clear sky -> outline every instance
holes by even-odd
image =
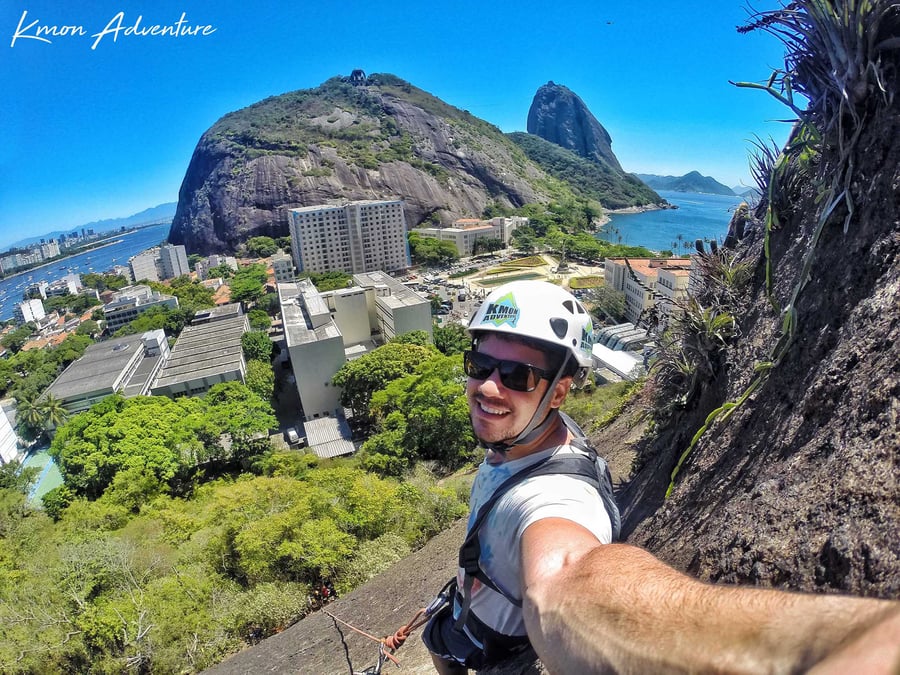
[[[678,176],[695,169],[729,186],[749,184],[748,153],[754,136],[784,142],[790,125],[776,121],[789,113],[765,93],[733,87],[727,80],[765,81],[773,68],[783,66],[783,47],[775,38],[759,33],[739,35],[734,28],[748,17],[745,3],[731,0],[607,0],[511,1],[471,0],[375,2],[355,0],[232,1],[158,0],[0,0],[0,121],[0,247],[19,239],[106,218],[127,216],[160,203],[174,202],[195,146],[203,132],[224,114],[275,94],[314,87],[333,75],[347,75],[354,69],[391,73],[508,131],[525,131],[528,108],[538,87],[551,80],[576,92],[613,137],[613,150],[627,171]],[[184,14],[183,28],[199,33],[177,37],[128,34],[140,16],[139,29],[177,24]],[[774,0],[758,9],[775,9]]]

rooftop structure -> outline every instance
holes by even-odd
[[[171,397],[204,395],[215,384],[231,381],[244,381],[246,367],[241,344],[241,336],[250,329],[246,315],[238,314],[200,324],[185,327],[172,350],[168,360],[151,389],[152,395],[163,395]]]
[[[294,268],[291,256],[287,255],[283,250],[279,249],[271,258],[273,271],[276,283],[291,282],[294,278]]]
[[[168,355],[168,345],[163,330],[153,330],[140,335],[131,335],[96,343],[87,347],[83,356],[69,365],[48,388],[47,392],[60,401],[67,411],[74,414],[86,410],[104,398],[118,392],[127,397],[148,394],[151,382]]]
[[[471,256],[474,252],[475,243],[479,238],[486,239],[498,239],[504,247],[508,247],[511,241],[511,236],[517,227],[528,224],[528,218],[516,216],[514,217],[496,217],[489,220],[469,219],[459,219],[455,221],[452,227],[440,228],[436,227],[426,228],[419,228],[413,231],[421,236],[440,240],[453,242],[460,256]]]
[[[319,457],[324,459],[351,454],[356,450],[351,438],[351,431],[342,411],[338,411],[334,417],[327,417],[310,420],[304,423],[304,432],[306,436],[308,447]]]
[[[331,379],[345,362],[368,352],[397,335],[420,330],[431,336],[432,324],[429,301],[382,271],[354,274],[352,287],[320,294],[309,280],[278,284],[286,346],[292,363],[305,420],[334,415],[340,408],[340,390],[331,384]]]
[[[159,293],[144,285],[127,286],[114,293],[112,300],[104,305],[103,309],[108,330],[112,332],[136,318],[140,314],[153,307],[160,306],[178,308],[178,301],[176,297]]]
[[[637,324],[643,313],[655,305],[654,295],[660,270],[674,271],[679,270],[690,270],[691,259],[669,258],[629,258],[627,266],[624,258],[608,258],[605,263],[605,281],[608,286],[624,293],[626,302],[625,317],[628,321]],[[628,272],[629,265],[633,274]]]

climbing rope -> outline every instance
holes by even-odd
[[[402,646],[413,631],[427,623],[429,619],[448,603],[452,593],[451,589],[455,587],[455,578],[444,586],[439,594],[425,608],[419,609],[409,621],[392,634],[383,638],[376,637],[339,618],[324,608],[321,610],[334,621],[379,644],[379,657],[376,665],[368,667],[363,671],[353,671],[353,675],[380,675],[384,663],[389,660],[399,667],[400,663],[393,653]]]

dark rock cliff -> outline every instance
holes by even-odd
[[[459,217],[479,217],[490,202],[512,207],[550,199],[539,184],[547,175],[524,155],[499,129],[391,75],[372,75],[362,84],[353,85],[337,77],[316,88],[273,97],[223,117],[200,138],[183,181],[169,240],[197,253],[229,251],[252,235],[286,236],[288,232],[287,209],[342,200],[401,198],[406,202],[408,224],[411,228],[426,220],[448,224]]]
[[[536,93],[529,111],[527,121],[527,131],[562,147],[573,151],[583,157],[608,166],[622,173],[622,168],[611,147],[611,136],[590,111],[580,97],[565,86],[556,84],[552,81],[540,87]]]

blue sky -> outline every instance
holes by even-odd
[[[87,0],[81,3],[40,0],[0,0],[0,113],[5,134],[0,149],[0,247],[19,239],[106,218],[127,216],[157,204],[175,201],[195,145],[204,131],[224,114],[271,95],[314,87],[330,77],[360,68],[368,72],[390,72],[508,131],[525,131],[528,108],[538,87],[552,80],[576,92],[613,137],[613,150],[626,171],[678,175],[695,169],[728,185],[749,184],[748,153],[753,136],[785,141],[790,125],[775,122],[788,112],[764,93],[733,87],[727,80],[766,80],[772,68],[783,66],[783,46],[765,34],[738,35],[734,28],[748,18],[744,2],[679,0],[538,2],[530,1],[363,2],[356,0],[217,2],[154,0]],[[206,36],[125,35],[141,16],[140,27],[176,24],[184,13],[186,27],[211,26]],[[75,35],[48,35],[52,27],[76,26]],[[774,1],[758,8],[775,9]]]

